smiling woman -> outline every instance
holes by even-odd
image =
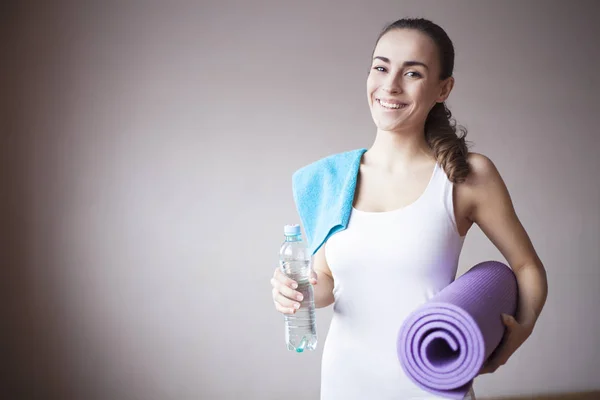
[[[399,127],[403,120],[412,121],[418,124],[425,118],[425,137],[435,156],[448,173],[452,182],[461,183],[468,174],[469,168],[466,158],[468,152],[465,139],[467,131],[462,127],[458,127],[462,134],[457,136],[457,127],[452,124],[452,114],[445,103],[454,85],[453,68],[455,54],[453,44],[441,27],[421,19],[402,19],[386,27],[380,35],[373,53],[373,61],[367,84],[370,105],[373,118],[377,126],[381,123],[390,123]],[[382,114],[383,118],[373,108],[373,104],[380,105],[379,110],[391,107],[402,108],[408,105],[411,98],[413,107],[403,118],[390,119],[390,114]],[[414,124],[404,124],[403,129],[415,129]]]
[[[467,150],[464,129],[460,134],[445,103],[453,88],[454,46],[444,30],[433,22],[422,19],[402,19],[388,26],[377,40],[366,85],[368,103],[377,132],[371,148],[332,155],[302,168],[293,175],[295,199],[314,256],[312,281],[317,308],[334,304],[333,317],[323,350],[321,399],[442,399],[416,386],[403,371],[396,355],[396,336],[403,323],[412,312],[454,281],[465,237],[473,224],[477,224],[504,256],[517,276],[519,288],[519,308],[516,317],[505,316],[506,333],[503,341],[480,373],[492,372],[506,361],[529,336],[545,302],[547,290],[545,270],[514,210],[506,186],[490,159]],[[272,282],[275,308],[284,314],[294,314],[298,303],[293,281],[276,269]],[[326,192],[337,186],[345,188],[335,193]],[[464,398],[473,399],[475,394],[470,390]],[[318,202],[319,198],[336,200]]]

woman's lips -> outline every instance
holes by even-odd
[[[387,110],[397,110],[405,108],[408,104],[391,100],[380,99],[376,99],[376,102],[383,108]]]

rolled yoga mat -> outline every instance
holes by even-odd
[[[518,290],[516,277],[511,269],[505,264],[494,261],[487,261],[476,265],[442,290],[427,302],[410,314],[403,324],[398,334],[397,349],[399,360],[406,374],[419,386],[430,393],[451,399],[461,399],[467,394],[483,364],[499,344],[505,331],[500,313],[515,315],[518,302]]]

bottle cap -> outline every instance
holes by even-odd
[[[284,234],[288,236],[296,235],[300,235],[301,233],[300,227],[299,224],[293,224],[289,225],[285,225],[284,228]]]

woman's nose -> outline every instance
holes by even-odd
[[[390,79],[384,83],[383,87],[384,91],[385,91],[391,94],[397,94],[402,92],[402,90],[401,86],[396,79]]]
[[[384,89],[384,91],[390,94],[397,94],[401,92],[400,88],[396,86],[386,86],[382,89]]]

